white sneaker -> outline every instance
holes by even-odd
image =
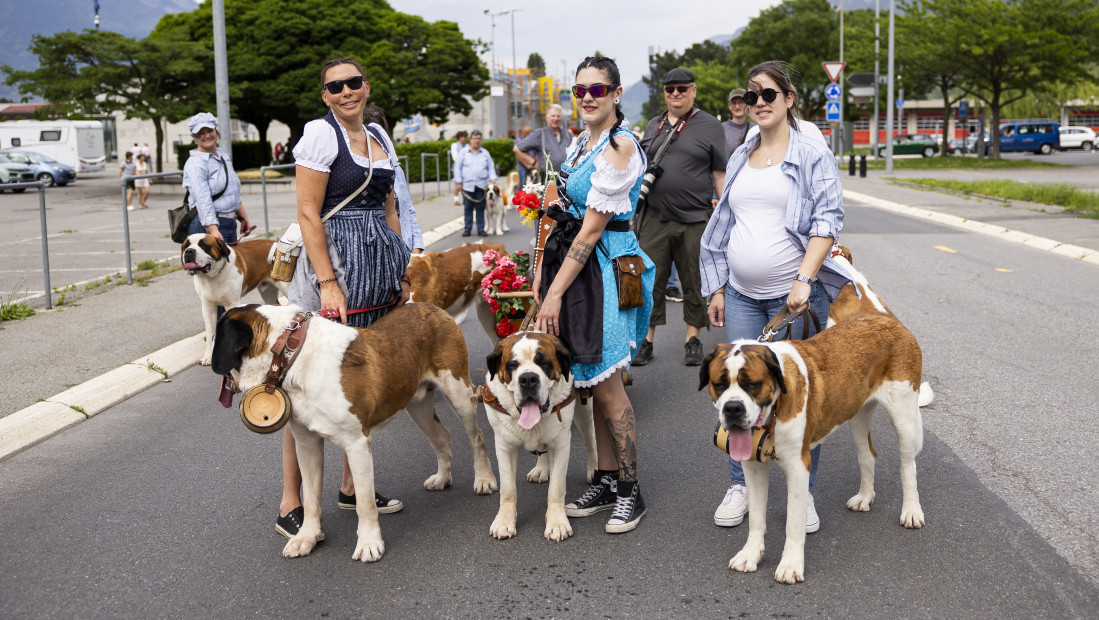
[[[807,503],[806,533],[809,534],[817,532],[820,528],[820,520],[815,508],[815,504],[812,494],[809,493]]]
[[[462,199],[460,195],[456,195],[455,197],[454,195],[454,204],[457,205],[461,205],[463,204]]]
[[[742,523],[748,511],[748,502],[747,489],[744,485],[733,484],[728,489],[714,516],[714,521],[717,526],[726,527],[733,527]]]
[[[136,208],[132,205],[128,205],[127,208],[128,211],[134,211],[135,209]]]

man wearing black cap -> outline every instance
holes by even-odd
[[[723,129],[718,119],[694,106],[697,92],[693,72],[684,68],[676,68],[666,72],[663,81],[667,111],[649,121],[641,141],[652,171],[658,175],[635,219],[640,245],[656,264],[653,310],[648,334],[633,362],[635,366],[647,364],[653,358],[653,339],[656,326],[665,324],[665,291],[673,260],[676,265],[683,293],[683,312],[686,325],[685,365],[700,366],[703,356],[699,336],[701,328],[709,324],[701,289],[699,262],[701,236],[714,206],[714,198],[723,188],[727,156]],[[657,162],[657,153],[669,138],[668,145]]]
[[[731,115],[731,119],[722,124],[725,134],[727,155],[731,157],[736,148],[743,144],[749,129],[755,124],[748,120],[748,107],[743,98],[746,91],[742,88],[733,88],[728,95],[728,105]]]

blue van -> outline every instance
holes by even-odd
[[[1000,134],[1000,152],[1022,152],[1026,151],[1042,154],[1047,154],[1060,149],[1060,136],[1058,123],[1051,121],[1022,121],[1002,123],[999,128]]]

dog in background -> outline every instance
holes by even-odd
[[[210,366],[213,349],[218,305],[227,308],[237,305],[241,297],[253,290],[258,290],[264,302],[270,304],[280,304],[279,296],[287,296],[288,283],[272,279],[267,256],[274,241],[266,239],[242,241],[233,246],[228,245],[223,239],[207,233],[195,233],[187,237],[181,245],[181,266],[193,277],[196,291],[201,301],[205,332],[206,347],[200,365]]]
[[[500,470],[501,498],[499,511],[490,528],[490,534],[500,540],[516,536],[517,504],[516,478],[519,448],[548,459],[548,491],[545,538],[560,542],[573,534],[564,508],[566,476],[571,446],[571,428],[574,422],[581,431],[588,445],[594,447],[594,421],[590,404],[581,404],[572,385],[571,356],[560,340],[551,335],[538,332],[520,332],[501,340],[486,358],[485,411],[494,431],[497,459]],[[589,471],[596,465],[594,454],[589,451]]]
[[[510,231],[506,221],[506,216],[508,209],[508,200],[507,195],[502,195],[500,188],[494,184],[489,184],[485,191],[486,207],[486,232],[490,235],[502,236],[506,232]]]
[[[374,470],[371,440],[400,410],[405,410],[427,436],[437,456],[437,472],[423,482],[427,490],[442,490],[451,484],[450,434],[435,414],[434,396],[437,389],[446,399],[463,424],[474,460],[474,492],[488,495],[499,488],[488,459],[483,435],[477,425],[465,340],[459,327],[445,311],[427,304],[405,304],[363,330],[306,314],[297,356],[280,383],[293,405],[290,416],[302,478],[304,521],[298,533],[287,542],[282,552],[285,557],[307,556],[323,537],[320,508],[323,464],[323,440],[327,439],[346,451],[356,490],[358,522],[357,543],[351,559],[371,562],[381,559],[385,549],[374,501]],[[249,306],[230,308],[218,323],[213,360],[214,373],[231,376],[242,392],[263,384],[274,360],[271,348],[297,321],[301,309],[295,306]]]
[[[512,171],[507,175],[506,190],[506,194],[509,196],[514,196],[517,191],[523,189],[523,188],[520,184],[518,171]]]
[[[832,258],[846,268],[852,275],[855,282],[845,285],[830,306],[827,327],[831,327],[839,322],[861,314],[880,314],[895,318],[894,314],[870,286],[865,276],[853,267],[851,251],[846,247],[837,244],[839,254]],[[934,391],[927,381],[921,383],[919,393],[919,407],[930,405],[934,398]],[[855,292],[856,286],[861,296]]]
[[[921,451],[923,440],[922,419],[918,403],[923,357],[915,337],[896,318],[879,314],[864,314],[843,320],[807,340],[762,343],[746,339],[718,345],[702,362],[699,389],[708,388],[721,426],[729,431],[728,448],[730,457],[742,462],[748,488],[749,532],[746,544],[729,562],[730,569],[753,573],[763,555],[767,513],[768,463],[753,460],[753,429],[769,429],[773,436],[773,457],[785,472],[787,484],[786,541],[774,579],[789,584],[803,581],[810,450],[847,422],[858,453],[861,481],[859,492],[846,502],[849,510],[868,511],[875,498],[874,469],[876,454],[868,432],[878,403],[885,407],[898,437],[903,498],[900,521],[905,528],[921,528],[925,522],[917,491],[915,457]]]
[[[445,309],[459,324],[463,321],[469,309],[473,307],[479,322],[492,343],[498,338],[496,331],[496,320],[488,306],[481,297],[482,290],[481,281],[493,269],[483,263],[483,254],[490,249],[507,256],[508,252],[504,245],[490,242],[469,243],[441,252],[428,252],[412,256],[406,271],[410,281],[410,301],[430,304]]]

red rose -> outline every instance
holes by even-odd
[[[497,333],[500,338],[504,338],[516,332],[516,329],[507,318],[501,320],[497,327]]]

